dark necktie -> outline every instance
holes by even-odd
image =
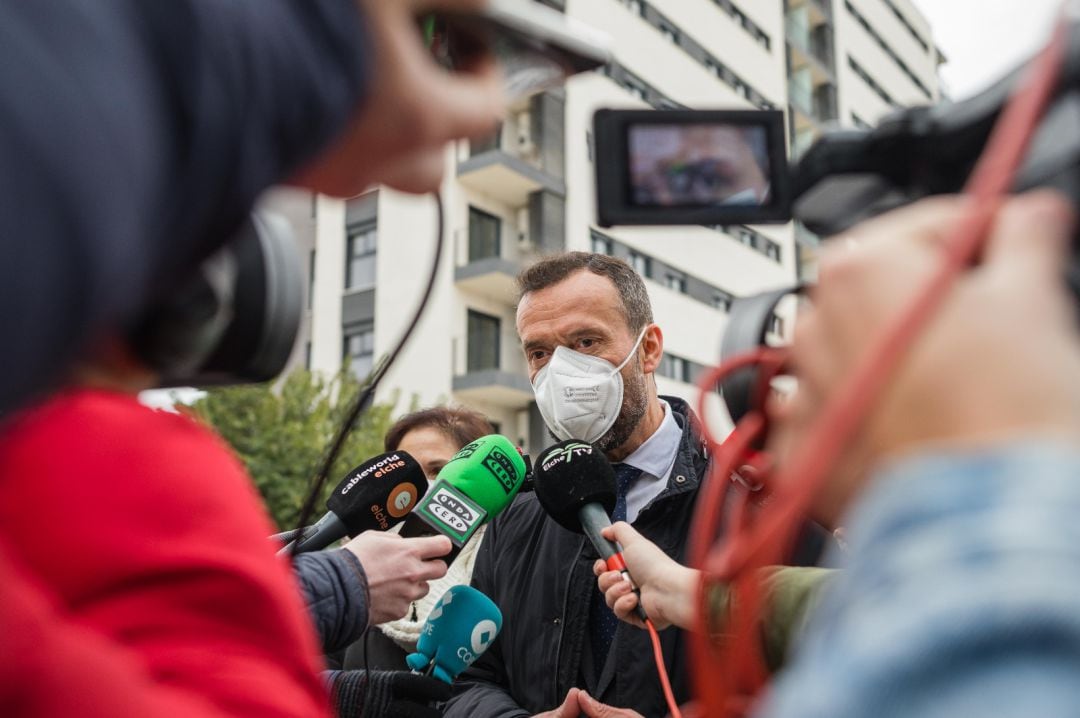
[[[618,625],[618,619],[605,602],[603,594],[594,586],[594,593],[590,611],[590,631],[595,667],[598,676],[602,670]],[[616,502],[611,516],[612,522],[625,521],[627,516],[627,494],[632,484],[642,474],[641,470],[626,464],[615,464]]]

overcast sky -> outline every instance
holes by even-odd
[[[961,99],[986,86],[1038,49],[1045,41],[1061,6],[1061,0],[913,0],[930,22],[935,40],[948,59],[941,71],[945,89],[953,99]]]

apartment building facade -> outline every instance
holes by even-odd
[[[432,299],[414,337],[385,380],[378,400],[398,402],[398,409],[447,401],[468,405],[488,415],[501,432],[535,450],[550,442],[535,406],[514,324],[516,273],[542,255],[563,250],[597,250],[625,259],[644,276],[665,341],[665,358],[656,376],[660,392],[696,401],[696,376],[715,361],[732,298],[796,282],[801,260],[817,246],[793,225],[603,229],[596,225],[591,118],[596,108],[773,108],[786,110],[793,150],[832,123],[872,122],[893,107],[937,98],[936,55],[926,23],[905,0],[551,0],[568,14],[607,31],[615,38],[615,61],[600,71],[573,78],[564,89],[534,97],[511,109],[496,138],[476,143],[460,142],[446,151],[447,177],[442,188],[446,241]],[[283,189],[270,194],[264,204],[290,218],[309,265],[308,310],[292,363],[334,373],[348,356],[353,369],[362,374],[396,342],[418,302],[433,259],[437,218],[432,200],[380,189],[346,202]],[[710,397],[710,416],[724,422],[718,399]],[[923,53],[918,37],[932,50]]]
[[[788,89],[788,113],[791,155],[796,158],[831,126],[869,128],[891,112],[903,107],[936,103],[941,99],[937,68],[946,60],[933,41],[929,24],[910,0],[784,0]],[[813,279],[820,239],[797,223],[794,228],[800,277]]]

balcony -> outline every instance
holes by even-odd
[[[455,281],[458,288],[509,307],[515,305],[517,297],[516,278],[522,267],[524,259],[529,255],[528,230],[528,210],[517,211],[517,221],[513,223],[471,206],[468,213],[468,228],[455,232],[454,247]]]
[[[815,249],[821,245],[821,237],[808,229],[802,222],[796,221],[794,224],[794,232],[795,240],[799,245]]]
[[[790,154],[793,161],[799,159],[816,140],[820,134],[817,127],[804,127],[799,130],[793,130],[791,133]],[[792,118],[796,117],[792,112]]]
[[[785,12],[800,10],[805,11],[810,25],[814,26],[825,23],[831,22],[832,17],[830,3],[831,0],[785,0],[784,6]]]
[[[487,141],[471,143],[466,152],[459,154],[457,176],[462,185],[510,207],[521,207],[527,204],[530,195],[538,191],[546,191],[565,197],[565,184],[562,178],[562,135],[553,129],[555,114],[561,119],[561,104],[553,111],[542,103],[532,102],[529,109],[512,112],[494,137]],[[539,119],[549,120],[546,127]],[[539,96],[543,100],[548,96]]]
[[[835,82],[835,68],[831,27],[827,25],[809,26],[804,12],[790,11],[786,18],[786,29],[788,74],[791,75],[805,69],[809,72],[812,86],[816,87],[822,84]]]
[[[467,337],[453,340],[452,351],[455,369],[452,384],[455,399],[468,404],[488,404],[509,409],[525,409],[534,398],[517,334],[511,331],[504,331],[500,320],[470,311]]]
[[[836,120],[836,98],[835,85],[829,83],[812,88],[807,80],[807,74],[804,70],[789,77],[788,90],[788,98],[791,109],[790,128],[792,138],[798,140],[802,149],[817,136],[824,124]]]
[[[452,389],[457,399],[466,404],[486,403],[509,409],[525,409],[534,399],[532,387],[527,377],[523,375],[496,369],[475,371],[453,377]]]
[[[521,269],[522,263],[500,257],[489,257],[476,260],[455,268],[455,281],[461,289],[498,302],[504,305],[511,306],[516,303],[517,295],[516,277]]]

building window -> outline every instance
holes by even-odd
[[[472,372],[499,368],[500,350],[500,318],[469,310],[468,314],[467,341],[467,371]]]
[[[305,344],[305,361],[304,365],[307,370],[311,371],[312,347],[312,342],[308,340]]]
[[[729,312],[733,301],[732,295],[717,290],[713,292],[710,303],[714,308],[721,309]]]
[[[889,94],[881,87],[879,83],[870,76],[868,72],[849,55],[848,60],[849,67],[858,75],[874,93],[878,95],[880,99],[891,107],[897,107],[897,105]]]
[[[766,240],[764,250],[765,255],[778,263],[781,259],[781,255],[780,246],[773,242]]]
[[[690,383],[691,379],[689,362],[684,358],[665,353],[662,355],[660,363],[657,369],[658,374],[677,381]]]
[[[591,236],[591,250],[593,253],[609,255],[613,254],[613,241],[609,238],[594,232]]]
[[[643,278],[652,278],[652,273],[651,258],[640,253],[631,251],[629,257],[629,263]]]
[[[658,25],[659,32],[675,45],[679,45],[680,39],[679,31],[671,24],[664,22],[660,22]]]
[[[377,228],[372,224],[350,228],[347,241],[346,290],[371,288],[375,286],[376,274]]]
[[[751,230],[741,227],[736,229],[735,234],[738,241],[749,247],[757,249],[756,235]]]
[[[313,306],[313,300],[315,280],[315,264],[316,252],[313,248],[309,253],[309,269],[308,276],[307,299],[307,309],[311,310]]]
[[[343,338],[344,357],[351,359],[349,366],[353,374],[359,379],[364,379],[370,372],[374,363],[374,331],[373,324],[367,323],[346,329]]]
[[[644,101],[648,102],[648,92],[644,84],[639,81],[635,78],[626,77],[624,80],[624,87],[633,95]]]
[[[666,272],[664,283],[668,288],[680,293],[686,293],[686,277],[680,273],[674,272]]]
[[[645,6],[643,0],[623,0],[623,2],[628,9],[633,13],[641,17],[645,17],[646,13]]]
[[[768,331],[777,336],[783,336],[784,330],[784,319],[775,313],[770,316]]]
[[[495,216],[470,206],[469,211],[469,262],[500,256],[501,228],[501,220]]]

